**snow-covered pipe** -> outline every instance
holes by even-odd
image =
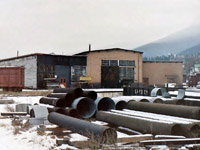
[[[177,124],[165,121],[156,121],[152,119],[146,119],[139,117],[135,117],[126,115],[118,114],[112,112],[102,111],[98,111],[96,114],[96,119],[102,121],[107,122],[116,126],[120,126],[135,130],[144,133],[149,133],[159,135],[157,134],[172,135],[182,135],[183,132],[181,127]],[[148,102],[147,104],[149,104]]]
[[[124,109],[123,111],[116,110],[112,110],[110,111],[119,114],[123,114],[125,115],[138,117],[152,119],[156,121],[166,121],[178,124],[180,125],[184,132],[182,134],[187,137],[199,137],[200,135],[199,131],[200,129],[200,125],[199,127],[200,121],[196,120],[183,118],[171,116],[163,115],[152,113],[150,113],[138,111]]]
[[[200,107],[185,106],[179,105],[162,104],[154,103],[146,103],[130,101],[127,104],[127,108],[130,109],[140,111],[150,112],[155,113],[168,115],[175,116],[183,117],[188,118],[196,119],[200,119]]]

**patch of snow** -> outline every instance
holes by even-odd
[[[130,136],[126,134],[121,132],[117,131],[117,136],[118,138],[123,137],[128,137]]]
[[[90,122],[98,125],[108,125],[108,123],[100,121],[94,121]]]
[[[72,133],[71,135],[70,133],[70,138],[71,136],[70,141],[84,141],[88,140],[88,138],[77,133]]]

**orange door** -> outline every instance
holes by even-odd
[[[68,87],[67,86],[66,78],[60,78],[60,86],[63,85],[64,87]]]

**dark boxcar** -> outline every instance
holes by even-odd
[[[21,91],[24,86],[24,67],[0,67],[0,88],[4,88],[2,89],[7,91],[9,90],[12,91]]]

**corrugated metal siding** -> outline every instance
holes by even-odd
[[[6,87],[6,88],[10,87],[23,88],[24,86],[24,68],[22,67],[0,67],[0,87]]]
[[[37,77],[37,66],[36,64],[37,60],[37,56],[35,55],[31,56],[22,58],[18,58],[13,60],[9,60],[1,62],[0,61],[0,66],[23,66],[25,69],[25,87],[33,88],[37,88],[37,83],[36,85]]]

